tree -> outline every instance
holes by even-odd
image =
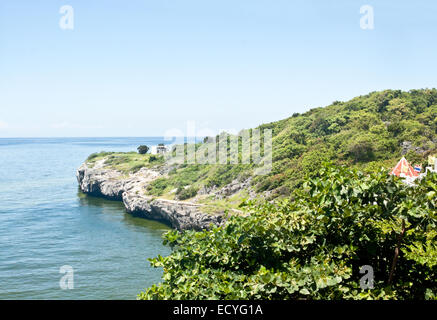
[[[181,187],[179,187],[176,192],[177,198],[180,200],[185,200],[193,197],[197,195],[198,190],[199,189],[192,186],[191,186],[187,188]]]
[[[149,147],[146,145],[140,145],[137,149],[139,154],[145,154],[149,151]]]
[[[293,201],[285,200],[272,203],[249,203],[246,209],[249,215],[231,216],[224,225],[200,232],[191,231],[181,232],[174,230],[167,233],[164,242],[172,247],[173,251],[169,256],[150,259],[153,267],[164,267],[163,283],[154,285],[139,295],[140,299],[346,299],[435,299],[437,291],[437,246],[437,218],[436,214],[437,174],[429,174],[413,188],[406,186],[398,177],[390,176],[384,170],[368,175],[341,167],[327,166],[321,169],[317,176],[307,181],[302,188],[293,194]],[[362,288],[360,271],[362,266],[371,266],[374,271],[373,289]]]
[[[369,137],[364,136],[362,137],[358,137],[353,141],[349,144],[349,146],[348,151],[351,156],[355,162],[365,162],[370,161],[374,159],[374,151],[373,144],[376,143],[369,138]]]

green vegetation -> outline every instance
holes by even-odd
[[[163,283],[151,287],[139,295],[139,299],[429,299],[436,298],[437,254],[436,240],[437,234],[437,174],[429,175],[414,188],[408,187],[396,177],[387,175],[385,170],[367,175],[358,171],[331,165],[324,167],[292,194],[291,200],[282,200],[271,203],[248,203],[247,209],[249,216],[232,216],[224,226],[201,232],[187,231],[182,233],[175,230],[165,234],[165,243],[171,245],[174,250],[169,256],[149,259],[154,267],[164,267]],[[373,289],[360,289],[360,268],[365,265],[373,266],[375,276]]]
[[[398,90],[388,90],[357,97],[347,102],[336,102],[324,108],[316,108],[302,114],[293,114],[290,118],[258,126],[259,130],[271,129],[273,133],[273,168],[267,176],[254,176],[251,183],[257,192],[271,191],[268,199],[288,198],[292,190],[301,186],[306,176],[315,174],[323,162],[330,161],[337,165],[344,165],[367,172],[371,172],[382,167],[389,168],[395,165],[402,155],[402,143],[406,141],[411,142],[410,150],[405,150],[407,159],[414,164],[425,164],[428,154],[437,153],[437,89],[424,89],[405,92]],[[169,175],[152,183],[147,192],[151,195],[173,197],[175,191],[191,185],[193,190],[205,187],[221,187],[236,179],[242,181],[253,175],[256,166],[252,164],[233,164],[176,165]],[[132,154],[101,153],[90,155],[89,162],[108,157],[108,164],[113,168],[128,172],[138,170],[143,166],[152,167],[164,164],[163,156],[150,155],[144,158],[137,158]],[[204,142],[195,144],[196,150],[209,143],[215,143],[213,137],[208,137]],[[238,147],[241,152],[241,139]],[[187,144],[184,152],[187,154]]]
[[[99,160],[103,159],[109,155],[111,155],[115,153],[113,152],[107,152],[103,151],[99,153],[93,153],[87,158],[86,162],[90,163],[97,162],[95,161]]]
[[[396,90],[388,90],[357,97],[347,102],[336,102],[324,108],[316,108],[302,114],[295,114],[287,119],[258,126],[259,130],[271,129],[273,133],[273,169],[267,176],[254,176],[252,183],[257,192],[271,191],[269,199],[287,198],[293,189],[301,186],[306,176],[315,174],[323,162],[330,161],[337,165],[344,165],[367,172],[371,172],[382,167],[389,168],[395,165],[402,155],[402,143],[406,141],[411,142],[411,150],[405,150],[407,159],[414,164],[425,164],[428,154],[437,153],[437,89],[432,89],[404,91]],[[196,188],[217,186],[221,187],[236,179],[243,180],[253,175],[255,164],[232,164],[206,165],[181,165],[174,169],[169,178],[155,183],[167,186],[158,192],[167,193],[174,189],[194,184]],[[212,143],[213,138],[209,137],[204,142],[195,145],[196,150],[207,143]],[[151,194],[159,195],[153,185],[150,190]],[[241,140],[238,148],[241,152]]]
[[[125,174],[134,173],[138,171],[144,167],[150,168],[164,163],[164,158],[161,156],[155,156],[148,154],[139,154],[135,152],[101,152],[99,153],[95,153],[90,155],[86,161],[89,165],[93,166],[98,161],[104,160],[104,166],[111,169],[120,171]]]
[[[272,129],[272,171],[266,175],[255,175],[256,165],[250,164],[213,164],[170,164],[161,156],[134,153],[101,153],[91,155],[87,160],[90,166],[103,159],[105,166],[127,173],[136,171],[144,167],[162,170],[169,173],[153,181],[145,191],[148,195],[185,200],[195,197],[204,213],[222,211],[232,213],[225,225],[206,231],[167,232],[164,241],[175,249],[170,256],[151,259],[152,266],[164,268],[163,282],[148,289],[138,296],[142,299],[436,299],[437,246],[436,209],[437,176],[430,174],[415,187],[408,187],[397,178],[387,174],[403,154],[413,164],[424,165],[429,154],[437,154],[437,89],[423,89],[406,92],[395,90],[375,92],[344,102],[337,101],[324,108],[314,108],[302,114],[295,113],[290,118],[258,126],[262,134],[264,129]],[[241,204],[248,195],[248,190],[242,190],[222,200],[212,195],[199,195],[199,190],[222,187],[235,180],[244,181],[249,178],[256,193],[267,196],[254,202],[246,202],[245,214],[238,214]],[[365,265],[373,267],[375,274],[374,289],[360,289],[360,267]],[[194,145],[195,150],[205,150],[195,156],[207,156],[207,150],[200,148],[219,146],[217,139],[210,137]],[[192,157],[185,143],[184,150],[186,158]],[[242,151],[242,138],[239,136],[238,151]],[[228,137],[227,152],[231,149]],[[247,130],[250,137],[254,130]]]
[[[147,190],[149,194],[153,195],[160,196],[165,193],[169,193],[176,189],[180,191],[183,188],[194,184],[193,188],[199,189],[199,184],[196,184],[200,179],[208,174],[209,169],[207,165],[182,165],[181,168],[175,168],[171,171],[169,173],[168,177],[159,178],[155,180],[148,186]]]
[[[145,154],[149,151],[149,147],[145,145],[140,145],[137,149],[139,154]]]
[[[176,192],[176,196],[177,195],[179,200],[185,200],[191,198],[192,198],[197,195],[198,189],[198,188],[191,186],[190,187],[184,188],[178,188]]]
[[[323,162],[330,161],[336,164],[359,168],[366,172],[370,172],[383,166],[387,168],[395,165],[402,155],[402,142],[409,141],[423,153],[412,151],[406,155],[412,161],[424,164],[428,154],[436,151],[437,133],[437,89],[432,89],[406,91],[388,90],[380,92],[375,92],[355,98],[347,102],[335,102],[326,108],[316,108],[300,115],[296,115],[284,120],[260,126],[260,130],[269,128],[273,130],[273,170],[268,177],[258,177],[253,181],[258,191],[269,190],[274,190],[277,196],[290,193],[293,188],[301,186],[305,176],[309,174],[314,174]]]
[[[190,194],[190,198],[196,195],[197,191],[203,186],[212,187],[212,186],[221,187],[229,183],[234,179],[242,180],[248,177],[247,174],[249,165],[220,165],[198,164],[182,164],[172,169],[167,177],[160,178],[154,181],[149,185],[147,190],[149,194],[159,196],[171,192],[176,189],[176,194],[183,192],[184,194],[184,199],[187,192],[181,191],[186,187],[192,186]],[[196,192],[192,192],[192,190],[196,190]]]
[[[234,214],[241,211],[241,206],[249,197],[249,193],[244,189],[226,198],[216,199],[215,196],[208,196],[199,200],[198,202],[204,205],[200,209],[202,212],[207,213],[228,212]]]

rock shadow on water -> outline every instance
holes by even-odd
[[[125,207],[121,201],[94,195],[84,193],[78,188],[77,195],[81,206],[96,207],[104,209],[111,209],[118,212],[123,213],[122,221],[128,226],[136,228],[140,227],[159,232],[160,233],[173,229],[172,225],[169,221],[162,219],[149,219],[145,218],[143,214],[134,212],[131,213],[127,211]]]

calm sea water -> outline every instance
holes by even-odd
[[[162,245],[161,235],[169,228],[157,222],[133,217],[126,213],[121,203],[85,196],[79,192],[75,174],[76,170],[90,153],[101,151],[134,151],[139,144],[155,145],[162,142],[160,138],[61,138],[57,139],[0,139],[0,299],[135,299],[139,292],[154,283],[160,282],[161,270],[151,268],[146,258],[169,254],[170,249]],[[60,285],[60,268],[65,265],[73,267],[74,289],[61,290]]]

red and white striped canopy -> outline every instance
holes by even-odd
[[[419,173],[414,170],[413,168],[404,157],[403,157],[393,169],[390,173],[390,174],[395,175],[401,177],[415,177],[419,176]]]

